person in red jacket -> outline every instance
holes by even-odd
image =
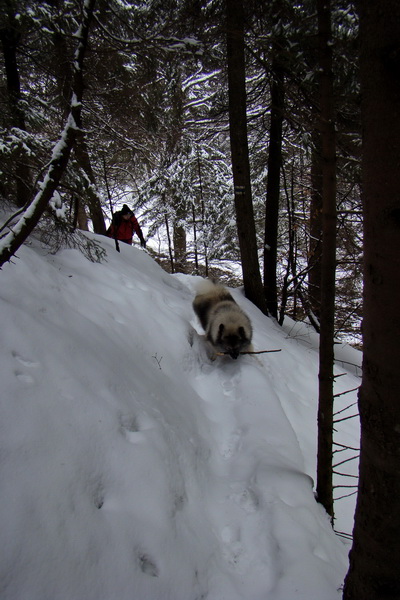
[[[121,242],[132,245],[132,241],[134,233],[138,235],[142,247],[146,248],[146,243],[142,232],[138,222],[132,210],[125,204],[124,204],[121,210],[114,213],[111,224],[106,233],[110,237]]]

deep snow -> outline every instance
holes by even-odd
[[[19,250],[18,257],[0,271],[1,335],[1,375],[0,456],[1,475],[0,532],[1,555],[0,598],[9,600],[339,600],[349,546],[333,532],[325,512],[314,500],[312,481],[315,471],[318,341],[304,326],[287,320],[283,328],[261,314],[237,289],[231,292],[253,321],[255,350],[278,349],[282,352],[208,361],[199,326],[191,307],[197,277],[166,274],[144,250],[121,245],[121,254],[116,253],[111,240],[90,234],[107,249],[107,262],[93,264],[76,250],[63,250],[53,257],[35,240]],[[337,394],[358,387],[360,380],[350,365],[338,363]],[[338,423],[337,442],[358,446],[358,426],[354,418]],[[338,530],[352,531],[353,498],[337,502]],[[347,346],[337,346],[337,356],[359,364],[360,354]],[[337,398],[338,412],[357,400],[355,391]],[[340,468],[356,474],[355,459]],[[352,455],[340,452],[338,462]],[[350,491],[337,489],[337,496]],[[340,483],[355,484],[347,478]]]

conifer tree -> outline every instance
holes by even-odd
[[[400,120],[398,116],[400,101],[400,4],[395,0],[389,0],[384,4],[364,0],[360,5],[361,78],[363,138],[362,167],[364,232],[364,281],[363,364],[362,383],[359,394],[359,407],[361,426],[361,444],[358,493],[349,570],[344,587],[343,600],[388,600],[400,597],[400,514],[399,510],[400,480],[399,470],[400,458],[399,430],[400,416],[400,386],[398,372],[400,353],[398,341],[400,290],[397,280],[400,269],[399,249],[400,237],[400,201],[398,191],[398,167],[400,160]]]

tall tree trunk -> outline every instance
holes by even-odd
[[[400,288],[398,281],[400,270],[400,201],[398,180],[400,159],[400,5],[397,0],[387,0],[384,4],[371,0],[364,0],[360,6],[361,75],[363,143],[362,160],[363,208],[364,216],[364,305],[363,338],[364,350],[362,383],[359,395],[359,408],[361,423],[361,447],[358,494],[349,571],[345,582],[343,599],[348,600],[392,600],[400,598],[400,513],[399,509],[400,487],[400,382],[398,372],[400,361],[399,329]]]
[[[53,149],[52,157],[38,192],[19,220],[13,227],[12,231],[0,239],[0,267],[13,256],[18,249],[24,242],[36,226],[58,186],[69,160],[71,150],[76,138],[76,123],[79,122],[81,112],[83,89],[83,62],[87,46],[90,24],[92,19],[95,0],[86,0],[84,5],[81,25],[77,34],[78,44],[74,59],[74,73],[72,89],[70,112],[59,140]]]
[[[282,160],[282,134],[284,99],[283,71],[277,58],[279,47],[274,43],[274,55],[271,70],[271,114],[269,146],[265,225],[264,264],[264,288],[268,311],[273,317],[278,318],[277,260],[278,242],[278,230],[280,195],[280,176]]]
[[[332,43],[330,4],[328,0],[317,0],[319,44],[320,90],[320,117],[322,160],[322,220],[323,228],[322,249],[321,310],[319,364],[318,447],[317,472],[317,499],[323,505],[333,521],[334,513],[333,498],[333,387],[335,292],[336,252],[336,149],[333,98]]]
[[[90,219],[91,217],[94,232],[103,235],[106,233],[106,228],[101,204],[101,200],[97,190],[96,182],[89,154],[82,129],[78,131],[75,147],[75,153],[77,161],[86,176],[85,188],[84,189],[86,197],[86,203],[89,209]],[[78,124],[81,128],[82,123]]]
[[[21,105],[21,92],[20,79],[17,58],[17,50],[20,38],[18,22],[15,15],[15,11],[11,2],[5,2],[0,19],[0,36],[4,58],[4,62],[7,86],[7,93],[10,116],[10,126],[26,131],[25,115]],[[17,207],[22,207],[30,201],[31,193],[31,176],[29,167],[24,162],[25,157],[23,152],[20,152],[15,161],[16,203]]]
[[[226,8],[227,16],[227,53],[228,75],[230,139],[234,187],[234,194],[236,218],[244,284],[245,294],[260,310],[267,314],[267,309],[263,289],[258,259],[255,225],[251,189],[249,157],[247,131],[244,40],[244,17],[242,0],[227,0]]]
[[[203,243],[204,258],[205,272],[205,276],[208,277],[209,273],[208,251],[207,232],[206,234],[207,227],[206,218],[205,203],[203,187],[203,181],[201,168],[200,155],[198,150],[197,155],[197,159],[198,171],[199,183],[200,199],[201,215]]]
[[[168,244],[168,248],[170,260],[171,269],[171,273],[175,273],[174,259],[173,254],[171,238],[169,225],[168,218],[167,214],[165,214],[165,221],[166,229]]]
[[[84,231],[89,231],[88,220],[88,219],[85,208],[83,204],[80,199],[78,199],[77,216],[77,224],[78,228]]]
[[[195,274],[198,275],[199,273],[199,262],[198,243],[197,226],[196,209],[195,204],[196,203],[192,202],[192,211],[193,233],[193,238],[194,254],[195,270]]]
[[[313,132],[313,145],[311,161],[311,179],[310,218],[310,234],[308,263],[309,271],[308,277],[309,291],[308,296],[310,308],[319,322],[320,318],[321,304],[321,261],[322,239],[322,163],[320,133],[316,125]]]
[[[174,205],[175,207],[175,213],[173,225],[174,260],[175,262],[175,272],[186,273],[187,253],[187,245],[185,224],[187,219],[186,203],[179,199],[175,199]]]

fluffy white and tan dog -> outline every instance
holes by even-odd
[[[241,352],[249,352],[253,350],[251,343],[252,337],[252,326],[249,318],[239,306],[225,287],[210,280],[205,280],[198,286],[196,296],[193,302],[193,308],[205,332],[205,336],[212,348],[214,353],[223,353],[229,355],[236,360]]]

